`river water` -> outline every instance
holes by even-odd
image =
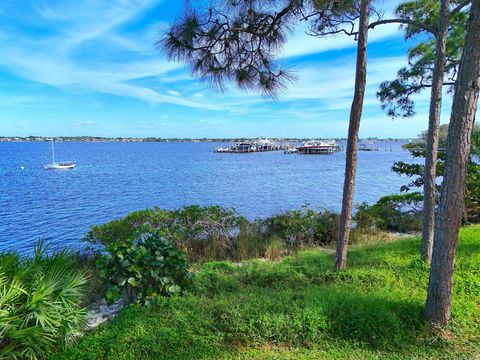
[[[57,143],[55,148],[58,160],[77,160],[78,167],[72,170],[44,170],[42,165],[50,162],[50,143],[0,143],[0,250],[11,249],[27,253],[40,238],[49,241],[56,248],[79,248],[83,246],[81,239],[92,224],[101,224],[125,215],[132,211],[156,206],[170,209],[192,204],[234,207],[242,214],[250,218],[264,217],[289,209],[298,209],[304,204],[339,211],[341,205],[345,152],[329,155],[301,155],[272,152],[244,154],[218,154],[213,152],[214,147],[228,145],[216,143]],[[374,202],[382,196],[397,192],[407,180],[390,171],[395,160],[412,161],[412,156],[401,148],[401,142],[377,143],[379,152],[360,152],[359,157],[355,203]]]

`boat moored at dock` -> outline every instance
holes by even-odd
[[[341,147],[337,144],[335,140],[313,140],[305,142],[300,146],[295,146],[288,143],[281,143],[281,144],[265,138],[260,138],[255,140],[239,142],[231,146],[214,148],[216,153],[249,153],[256,152],[277,151],[282,150],[286,154],[302,154],[306,155],[323,154],[332,154],[341,151]]]
[[[297,153],[298,150],[297,147],[295,147],[289,144],[286,144],[284,150],[284,154],[292,154]]]
[[[246,141],[237,143],[234,145],[227,147],[221,147],[215,148],[215,152],[220,153],[248,153],[257,152],[276,151],[284,149],[284,145],[279,144],[266,138],[261,138],[251,141]]]
[[[297,151],[295,153],[299,154],[308,155],[315,155],[332,154],[341,150],[340,146],[333,140],[314,140],[303,143],[305,144],[296,148]]]

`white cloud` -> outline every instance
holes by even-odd
[[[66,35],[66,40],[63,36],[64,45],[73,46],[83,41],[95,38],[114,29],[147,9],[154,4],[159,2],[156,0],[107,1],[88,0],[72,2],[66,1],[51,1],[48,4],[43,0],[38,3],[37,8],[38,13],[59,30],[59,34]]]
[[[162,84],[161,77],[171,71],[184,67],[180,64],[167,61],[159,56],[153,46],[152,39],[138,38],[134,46],[132,39],[117,31],[117,27],[127,22],[149,7],[159,2],[158,0],[108,1],[84,0],[86,1],[72,3],[63,1],[49,2],[41,1],[37,3],[37,10],[43,19],[48,20],[50,31],[55,30],[51,36],[39,38],[25,36],[11,37],[0,36],[0,47],[10,49],[0,57],[0,65],[29,80],[69,90],[85,90],[132,97],[151,102],[164,102],[197,108],[218,109],[219,107],[188,100],[178,99],[179,93],[173,90],[164,95],[141,83],[145,79],[150,78]],[[82,42],[94,38],[98,43],[97,47],[99,51],[103,44],[112,47],[112,58],[103,60],[94,56],[87,61],[78,61],[76,53],[84,48]],[[134,52],[125,59],[124,50]],[[145,33],[151,36],[153,27],[149,27]],[[157,28],[163,23],[155,23]],[[138,52],[148,50],[148,54]]]
[[[356,47],[356,42],[353,36],[347,36],[343,34],[334,35],[330,35],[320,38],[313,37],[306,34],[309,33],[308,23],[304,23],[299,26],[297,26],[293,34],[280,54],[281,58],[286,58],[343,49]],[[372,43],[390,38],[399,34],[399,24],[386,24],[369,31],[368,35],[369,39],[369,43]],[[398,0],[379,0],[373,6],[382,10],[383,14],[382,19],[395,18],[394,11],[402,1]],[[377,20],[373,15],[371,21]]]
[[[161,0],[113,0],[105,1],[87,0],[75,3],[59,1],[38,1],[39,18],[31,21],[37,23],[48,22],[50,33],[38,38],[25,35],[9,36],[0,22],[0,48],[9,49],[0,56],[0,66],[26,79],[62,89],[67,93],[74,92],[102,93],[138,99],[154,106],[166,103],[203,111],[216,111],[227,113],[223,121],[228,121],[228,115],[236,119],[255,118],[274,123],[277,118],[303,122],[303,126],[316,126],[318,119],[341,120],[340,124],[330,124],[330,128],[344,130],[352,100],[355,65],[355,57],[335,54],[330,60],[323,56],[315,63],[303,61],[299,56],[328,51],[356,47],[356,41],[346,36],[327,37],[322,39],[313,38],[304,34],[306,27],[299,27],[282,53],[282,61],[295,63],[298,80],[290,85],[287,91],[280,94],[277,105],[266,105],[265,100],[257,93],[248,93],[230,86],[230,91],[223,94],[192,78],[190,71],[184,64],[169,62],[152,46],[158,35],[158,30],[165,27],[166,23],[162,21],[133,30],[126,30],[127,26]],[[382,119],[386,118],[380,109],[376,94],[380,81],[393,79],[398,68],[406,63],[406,57],[376,57],[369,58],[365,106],[367,110],[365,117],[365,126],[380,126]],[[369,33],[370,44],[400,35],[396,24],[379,27]],[[11,104],[48,103],[42,95],[41,101],[35,101],[35,96],[10,97],[7,102]],[[425,115],[424,101],[428,94],[419,97],[422,107],[418,119]],[[218,124],[212,117],[212,122],[203,120],[206,125]],[[141,124],[145,128],[156,123]],[[379,114],[377,118],[371,116],[372,112]],[[0,99],[0,104],[5,104],[6,99]],[[299,57],[294,61],[288,58]]]
[[[77,123],[76,125],[80,127],[94,127],[98,126],[98,123],[96,121],[90,120],[85,120],[87,121],[82,121]]]
[[[175,90],[168,90],[167,93],[174,96],[181,96],[180,92],[179,92]]]
[[[17,124],[18,127],[24,128],[28,128],[30,125],[30,123],[26,121],[18,121]]]
[[[343,34],[334,35],[330,35],[320,38],[314,37],[307,35],[308,31],[308,24],[303,24],[296,28],[294,33],[280,53],[280,57],[285,58],[300,56],[330,51],[356,47],[357,43],[353,36],[347,36]],[[388,24],[386,25],[379,26],[374,29],[369,31],[369,43],[372,43],[390,38],[399,35],[399,24]]]

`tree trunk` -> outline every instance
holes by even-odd
[[[351,223],[355,182],[356,170],[358,151],[358,136],[363,105],[366,82],[367,54],[368,34],[370,7],[370,0],[361,0],[361,6],[360,13],[359,34],[357,48],[356,71],[354,98],[352,104],[350,115],[349,128],[346,153],[346,163],[344,183],[342,207],[336,251],[335,269],[340,270],[346,268],[346,261]]]
[[[480,0],[472,0],[466,38],[456,83],[450,122],[444,177],[435,228],[435,236],[425,313],[430,322],[434,326],[444,326],[449,322],[455,256],[457,245],[459,228],[464,207],[464,198],[467,168],[471,143],[471,137],[479,94],[480,82]]]
[[[423,260],[430,262],[431,260],[434,236],[434,229],[436,188],[435,184],[436,176],[436,165],[438,152],[440,119],[442,99],[442,92],[444,77],[445,63],[446,41],[449,24],[449,8],[450,0],[442,0],[438,32],[436,36],[436,43],[435,64],[432,82],[429,115],[429,124],[427,138],[427,143],[425,164],[424,187],[424,203],[422,232],[421,255]]]

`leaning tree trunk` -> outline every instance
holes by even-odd
[[[435,237],[429,281],[428,293],[425,312],[432,326],[442,326],[448,323],[450,316],[451,297],[455,256],[457,245],[459,229],[464,206],[464,196],[466,184],[466,177],[472,133],[479,94],[480,80],[480,0],[472,0],[470,15],[465,43],[456,83],[449,129],[447,150],[444,177],[435,229]]]
[[[368,32],[370,8],[370,0],[361,0],[359,32],[357,48],[356,71],[354,97],[350,114],[349,128],[346,153],[346,163],[343,194],[342,209],[336,248],[335,269],[340,270],[346,268],[346,261],[351,223],[355,182],[357,160],[358,152],[358,136],[363,105],[366,82],[367,54]]]
[[[423,260],[430,262],[431,260],[434,236],[434,226],[436,199],[436,165],[438,152],[439,138],[439,132],[442,98],[442,90],[444,78],[445,63],[446,41],[449,24],[449,8],[450,0],[441,0],[441,6],[440,19],[436,41],[435,65],[433,74],[429,114],[429,124],[427,138],[427,144],[425,164],[424,187],[424,204],[422,233],[421,254]]]

